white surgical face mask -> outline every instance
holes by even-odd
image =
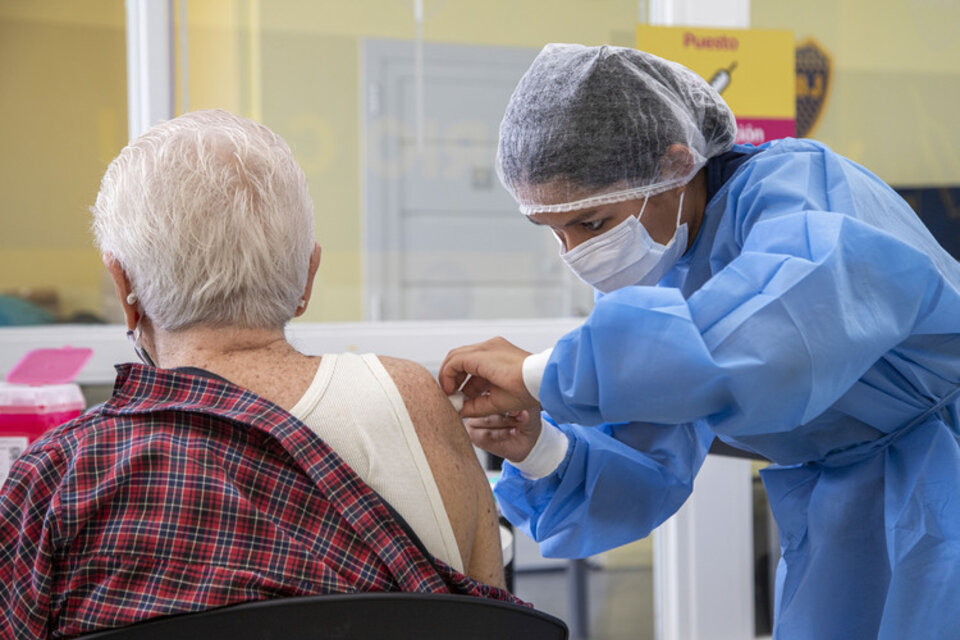
[[[654,285],[675,265],[686,249],[688,238],[687,223],[680,224],[684,192],[681,192],[676,231],[670,241],[665,245],[655,242],[639,220],[646,206],[646,198],[639,215],[629,217],[612,229],[580,244],[569,251],[561,250],[561,257],[567,265],[581,280],[602,292],[607,293],[626,286],[637,285]]]

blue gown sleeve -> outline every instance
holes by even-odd
[[[703,421],[695,424],[659,425],[641,423],[607,424],[588,429],[568,424],[558,425],[570,441],[566,457],[552,474],[536,481],[527,480],[507,462],[495,490],[501,510],[512,523],[540,543],[541,553],[547,557],[586,557],[646,536],[680,507],[692,491],[693,479],[703,462],[714,435]]]
[[[819,152],[780,154],[763,152],[729,181],[724,216],[732,216],[728,243],[731,259],[686,300],[677,288],[630,286],[600,298],[585,324],[558,341],[542,379],[540,397],[543,408],[558,421],[590,425],[636,421],[672,424],[703,420],[719,435],[738,436],[789,431],[824,412],[886,352],[910,335],[919,322],[929,322],[944,281],[926,252],[884,230],[884,221],[914,214],[886,185],[853,163]]]

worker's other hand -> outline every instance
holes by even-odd
[[[444,392],[449,395],[460,389],[466,398],[459,414],[463,417],[482,417],[526,410],[531,411],[538,409],[539,403],[527,390],[523,380],[522,371],[523,360],[531,354],[517,347],[500,336],[483,342],[454,349],[448,353],[439,371],[439,382]]]
[[[495,455],[513,462],[520,462],[525,459],[532,449],[538,438],[542,427],[538,412],[522,410],[505,414],[496,414],[480,418],[466,418],[464,422],[469,436],[474,445]]]

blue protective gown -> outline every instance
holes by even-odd
[[[761,473],[779,529],[783,556],[777,572],[775,638],[960,638],[960,265],[940,247],[906,203],[872,173],[811,140],[785,140],[758,147],[740,147],[708,164],[708,203],[696,242],[658,287],[628,287],[600,297],[585,324],[559,340],[546,369],[539,394],[546,415],[563,429],[571,444],[560,467],[547,478],[529,482],[508,464],[496,491],[507,517],[541,543],[545,555],[583,557],[643,536],[671,515],[684,501],[713,437],[776,462]]]

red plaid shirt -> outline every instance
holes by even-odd
[[[197,611],[244,601],[314,594],[394,590],[467,594],[517,602],[508,592],[474,581],[427,554],[392,509],[319,438],[289,413],[248,391],[216,379],[134,365],[120,366],[113,397],[100,408],[60,427],[32,445],[13,466],[0,495],[0,637],[17,639],[71,636],[169,614]]]

